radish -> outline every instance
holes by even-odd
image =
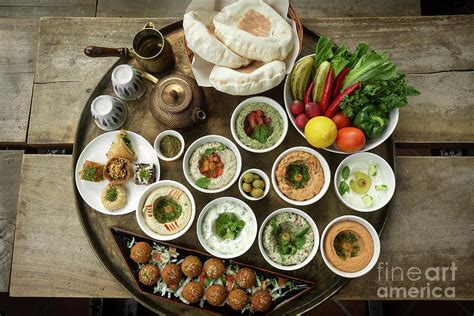
[[[321,114],[321,108],[319,104],[314,102],[310,102],[305,105],[305,112],[308,117],[309,118],[311,118],[322,115]]]
[[[304,112],[304,105],[302,101],[296,100],[295,101],[294,100],[290,106],[290,112],[295,116],[296,116]]]
[[[309,120],[307,115],[303,113],[302,113],[298,115],[297,115],[295,119],[296,126],[299,128],[303,129],[306,125],[308,121]]]

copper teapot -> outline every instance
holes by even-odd
[[[177,129],[188,127],[205,119],[206,115],[204,110],[205,104],[205,99],[203,89],[199,87],[194,79],[188,76],[180,74],[173,74],[168,76],[161,78],[158,83],[153,89],[150,96],[149,108],[153,116],[156,120],[170,128]]]

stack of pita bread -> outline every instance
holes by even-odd
[[[241,0],[223,8],[221,12],[200,10],[187,12],[184,16],[183,25],[187,46],[197,55],[214,65],[210,75],[209,81],[215,89],[233,95],[247,95],[260,93],[276,86],[284,79],[286,72],[286,66],[284,60],[293,48],[294,44],[292,29],[286,20],[270,6],[261,0]]]

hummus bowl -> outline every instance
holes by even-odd
[[[303,206],[313,204],[322,198],[328,190],[331,179],[331,174],[329,166],[325,158],[315,150],[307,147],[300,146],[290,148],[280,154],[275,161],[272,168],[271,175],[272,185],[277,194],[286,202],[298,206]]]
[[[183,169],[184,175],[189,184],[197,190],[206,193],[214,193],[221,192],[229,188],[239,177],[242,165],[242,159],[239,151],[236,145],[231,141],[223,136],[215,135],[208,135],[198,139],[191,144],[185,153],[183,161]]]
[[[265,153],[271,151],[280,145],[286,136],[288,129],[288,120],[285,111],[281,105],[271,98],[260,96],[255,96],[242,101],[235,109],[232,114],[230,122],[230,127],[232,135],[237,144],[248,151],[256,153]],[[261,142],[253,137],[248,135],[247,132],[251,133],[253,130],[248,121],[256,111],[261,111],[264,119],[260,121],[262,127],[271,130],[269,135],[264,136],[265,142]],[[254,117],[255,121],[261,120],[258,117]],[[267,122],[263,122],[266,118]]]
[[[155,183],[147,188],[143,193],[139,201],[136,211],[137,222],[144,233],[150,237],[157,240],[166,241],[175,239],[187,232],[192,225],[196,211],[196,207],[194,199],[190,191],[183,184],[170,180],[163,180]]]
[[[365,145],[357,152],[363,152],[368,151],[380,145],[391,136],[395,129],[398,123],[399,117],[399,109],[395,107],[389,114],[389,118],[387,127],[384,130],[379,136],[373,139],[366,139]],[[286,112],[287,112],[291,122],[295,129],[300,133],[303,138],[305,138],[304,131],[296,125],[295,117],[291,114],[290,110],[290,106],[294,100],[290,88],[290,75],[287,75],[285,80],[284,87],[284,100]],[[335,143],[330,146],[323,149],[333,153],[346,154],[350,154],[339,149]],[[314,54],[310,55],[314,57]],[[303,58],[307,56],[303,56]]]
[[[309,263],[316,255],[319,245],[319,232],[315,223],[311,217],[303,211],[295,208],[282,208],[271,213],[263,222],[260,227],[258,237],[258,243],[260,251],[265,260],[271,265],[276,268],[287,271],[300,269]]]
[[[352,209],[361,212],[372,212],[378,210],[387,205],[393,196],[395,191],[396,183],[394,172],[388,163],[382,158],[375,154],[366,152],[353,154],[345,158],[339,165],[334,175],[334,187],[337,197],[343,204]]]
[[[250,207],[246,203],[239,199],[231,197],[222,197],[213,200],[204,207],[200,213],[198,218],[196,227],[198,239],[205,250],[214,256],[224,259],[236,258],[249,250],[253,244],[257,235],[257,221],[255,215]]]
[[[340,276],[347,278],[354,278],[362,276],[369,272],[373,268],[377,262],[380,254],[380,241],[377,232],[373,226],[366,220],[357,216],[350,215],[346,215],[337,218],[330,222],[323,231],[321,238],[321,253],[323,260],[330,270]]]

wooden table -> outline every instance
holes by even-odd
[[[421,91],[421,96],[410,99],[409,105],[401,110],[399,123],[393,138],[399,147],[472,146],[474,135],[471,123],[474,119],[473,85],[474,81],[474,16],[451,16],[445,17],[331,18],[304,19],[303,23],[312,30],[328,35],[337,43],[343,43],[352,48],[362,40],[376,49],[390,51],[400,70],[407,73],[408,81]],[[3,180],[4,170],[11,170],[12,178],[20,179],[20,185],[10,288],[10,296],[82,297],[127,297],[127,293],[106,273],[90,249],[78,220],[74,206],[70,176],[71,157],[67,155],[23,155],[20,174],[19,164],[22,152],[0,155],[1,186],[13,191],[12,182]],[[387,262],[389,267],[401,267],[405,272],[411,267],[425,268],[447,266],[454,262],[458,268],[455,281],[430,281],[431,287],[456,287],[456,299],[473,299],[472,274],[474,218],[472,189],[474,161],[472,157],[397,157],[397,189],[387,227],[382,236],[382,251],[379,263]],[[87,18],[44,18],[39,21],[38,49],[36,55],[30,52],[20,51],[11,57],[21,60],[16,76],[25,76],[25,82],[33,86],[30,120],[24,118],[30,107],[23,107],[15,120],[7,120],[11,127],[17,124],[29,125],[29,129],[21,128],[24,136],[17,137],[18,132],[2,143],[23,142],[32,147],[72,147],[78,117],[90,93],[104,72],[114,63],[115,59],[88,59],[81,52],[86,45],[123,46],[129,44],[134,33],[146,23],[149,19]],[[426,287],[426,278],[413,282],[406,278],[387,281],[380,277],[375,269],[367,275],[353,281],[336,295],[343,299],[380,299],[377,290],[381,287]],[[27,37],[35,24],[22,24],[20,20],[12,20]],[[8,26],[0,24],[0,40],[9,36]],[[1,216],[15,204],[7,201],[6,206],[0,205]],[[16,169],[3,162],[11,156],[15,157]],[[173,19],[150,19],[161,26]],[[25,62],[25,55],[37,62],[33,81],[33,62]]]

